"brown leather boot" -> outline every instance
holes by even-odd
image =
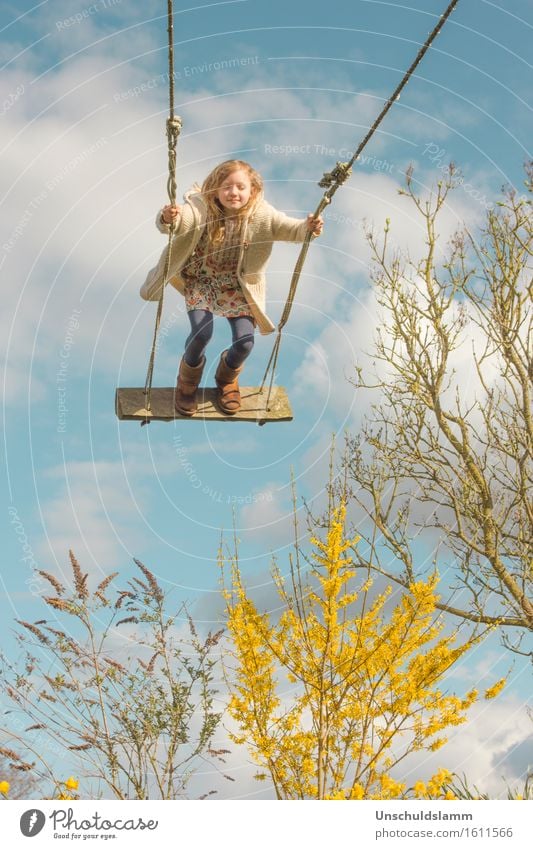
[[[219,405],[223,412],[229,415],[233,415],[240,409],[241,403],[241,399],[238,382],[238,375],[242,372],[243,365],[236,369],[230,368],[227,364],[225,358],[227,351],[223,351],[215,376],[215,380],[218,388],[217,396]]]
[[[180,363],[174,401],[175,410],[179,414],[187,416],[193,416],[197,409],[197,389],[201,380],[206,361],[204,356],[202,361],[198,366],[194,367],[189,366],[183,357]]]

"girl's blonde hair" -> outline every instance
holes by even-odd
[[[248,174],[251,184],[251,192],[249,201],[235,213],[239,230],[255,201],[263,189],[263,182],[259,173],[248,163],[237,159],[233,159],[221,163],[213,169],[204,181],[201,188],[207,207],[207,216],[206,223],[209,242],[214,245],[223,242],[225,234],[225,223],[224,210],[216,195],[218,191],[230,174],[238,170],[243,170]]]

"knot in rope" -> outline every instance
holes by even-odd
[[[179,116],[175,116],[167,118],[166,126],[167,128],[167,137],[169,141],[169,145],[176,146],[178,138],[182,128],[182,121]]]
[[[341,185],[351,176],[352,170],[348,162],[340,162],[338,161],[333,169],[329,172],[325,172],[322,178],[318,184],[320,188],[330,188],[333,184]]]

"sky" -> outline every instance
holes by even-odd
[[[370,283],[371,264],[364,226],[380,228],[389,217],[396,245],[415,254],[423,248],[423,233],[406,199],[397,194],[410,163],[422,194],[437,182],[449,160],[458,164],[466,179],[442,212],[441,247],[463,221],[475,232],[504,184],[523,190],[523,162],[530,156],[532,0],[463,0],[365,151],[352,176],[326,212],[324,234],[312,244],[282,348],[277,381],[287,388],[295,416],[290,424],[187,422],[140,424],[115,419],[114,387],[144,385],[156,307],[139,299],[139,288],[166,243],[154,226],[156,212],[166,201],[166,118],[168,110],[166,3],[100,0],[90,3],[47,0],[33,4],[24,1],[0,6],[0,113],[1,117],[0,266],[3,284],[1,323],[3,453],[1,621],[32,620],[43,614],[42,587],[32,579],[34,568],[68,576],[68,549],[73,549],[84,570],[99,581],[113,570],[129,573],[133,556],[143,561],[177,600],[187,600],[196,620],[211,628],[221,621],[217,558],[222,533],[238,536],[242,574],[273,605],[268,569],[271,555],[286,564],[292,540],[291,476],[295,478],[300,516],[304,501],[318,511],[323,507],[332,434],[356,433],[371,400],[349,382],[356,364],[370,350],[379,319]],[[267,200],[290,215],[304,217],[322,197],[317,182],[337,161],[348,159],[446,6],[443,0],[357,0],[326,4],[247,0],[194,5],[175,2],[176,111],[183,120],[177,163],[178,197],[223,159],[244,158],[262,173]],[[526,664],[515,658],[507,691],[450,743],[449,762],[459,759],[463,771],[494,793],[502,791],[502,777],[517,779],[531,761],[531,728],[525,705],[530,686]],[[173,386],[188,324],[180,296],[171,289],[166,298],[153,385]],[[297,251],[296,245],[277,244],[268,268],[268,313],[279,320]],[[494,637],[457,674],[487,687],[513,663]],[[229,765],[241,779],[220,797],[268,798],[269,788],[255,786],[245,751],[238,752]],[[245,385],[259,384],[274,340],[260,336],[245,370]],[[227,323],[219,319],[208,353],[207,381],[212,383],[218,357],[229,341]],[[464,393],[474,378],[466,340],[460,371]],[[15,650],[8,633],[5,650]]]

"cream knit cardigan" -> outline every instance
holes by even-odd
[[[289,217],[268,204],[261,195],[257,199],[245,222],[237,269],[237,276],[247,302],[261,334],[271,333],[275,328],[265,311],[266,291],[265,269],[275,241],[303,242],[307,233],[307,221]],[[184,295],[185,282],[181,279],[180,272],[197,246],[206,222],[206,206],[200,191],[191,191],[185,195],[185,202],[182,206],[177,228],[172,242],[168,282]],[[164,281],[164,271],[168,245],[155,267],[149,272],[140,292],[142,298],[151,301],[158,300]],[[160,211],[155,221],[160,231],[168,234],[169,226],[162,223]]]

